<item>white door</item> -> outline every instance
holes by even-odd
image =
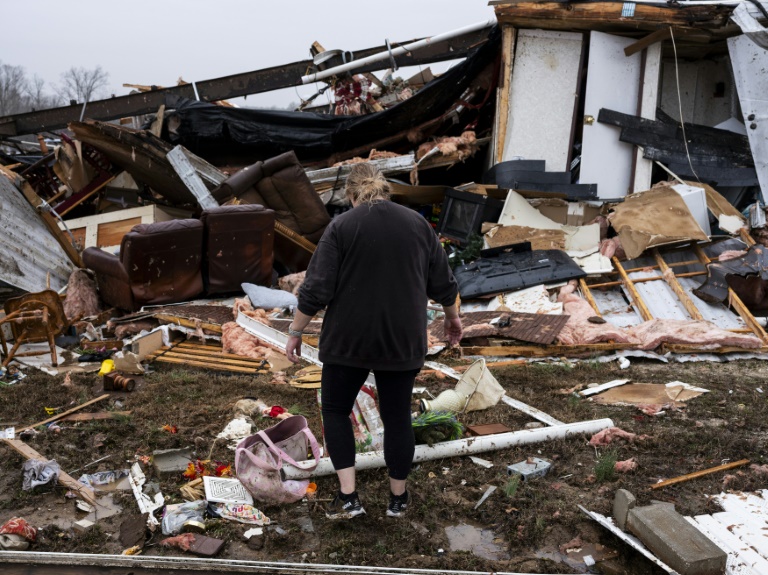
[[[632,168],[634,145],[619,141],[620,128],[597,122],[600,109],[605,108],[632,115],[638,115],[638,99],[641,69],[641,52],[636,53],[629,57],[624,55],[624,48],[637,40],[591,31],[585,100],[580,183],[598,185],[598,197],[602,199],[625,197],[631,187]]]
[[[567,171],[575,106],[577,96],[583,47],[583,34],[579,33],[544,30],[519,30],[510,86],[508,124],[503,156],[504,161],[517,157],[533,160],[546,160],[546,171]]]

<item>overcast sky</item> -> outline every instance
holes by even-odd
[[[60,82],[60,74],[72,66],[91,68],[99,65],[109,73],[109,94],[123,95],[130,91],[122,83],[171,86],[181,77],[188,82],[210,79],[292,62],[308,58],[310,45],[317,39],[326,49],[356,50],[383,44],[385,38],[398,42],[441,33],[493,18],[493,11],[484,0],[409,0],[310,2],[303,0],[262,1],[228,0],[132,0],[120,2],[100,0],[14,0],[3,3],[3,31],[0,35],[0,59],[3,63],[23,66],[30,78],[36,74],[44,79],[50,91]],[[282,106],[313,94],[314,89],[307,87],[249,97],[245,103],[249,106]],[[432,66],[438,72],[446,67]]]

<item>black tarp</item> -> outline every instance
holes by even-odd
[[[303,112],[222,107],[207,103],[179,98],[168,99],[166,106],[175,110],[168,115],[169,139],[175,144],[180,144],[197,154],[215,163],[228,158],[247,158],[251,161],[270,157],[293,150],[302,162],[319,161],[406,132],[429,121],[439,118],[458,102],[466,89],[481,72],[499,57],[499,30],[495,26],[489,33],[489,39],[470,53],[467,58],[427,85],[412,97],[384,111],[361,116],[334,116]],[[493,101],[489,98],[484,104],[491,106]]]

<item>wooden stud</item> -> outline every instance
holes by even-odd
[[[190,355],[186,352],[167,351],[161,358],[170,358],[203,362],[208,362],[212,365],[229,366],[229,365],[256,369],[265,369],[260,360],[242,358],[238,360],[232,359],[210,357],[208,356]],[[161,357],[156,360],[160,361]]]
[[[696,307],[694,303],[678,280],[674,273],[664,260],[656,247],[652,251],[653,256],[658,265],[664,279],[678,298],[692,319],[697,320],[702,320],[704,319],[700,312]]]
[[[613,256],[612,260],[618,271],[626,288],[628,291],[643,320],[648,321],[654,318],[653,317],[647,308],[635,286],[633,280],[629,278],[628,274],[626,273],[617,257]]]
[[[728,289],[729,303],[755,335],[759,337],[762,341],[768,343],[768,335],[763,328],[757,321],[736,293],[729,287]],[[712,262],[710,259],[696,242],[692,242],[691,245],[694,252],[702,264],[706,265]]]
[[[200,367],[216,371],[227,371],[239,373],[258,374],[265,374],[270,372],[266,369],[260,370],[255,368],[248,368],[239,366],[221,365],[209,362],[197,361],[193,361],[185,358],[181,359],[173,357],[160,356],[153,361],[168,363],[185,365],[189,366]]]
[[[746,228],[742,227],[739,231],[742,241],[749,247],[755,245],[755,241],[746,229]]]
[[[600,343],[602,344],[533,346],[496,346],[462,347],[462,354],[467,355],[475,355],[497,357],[508,357],[512,356],[527,357],[559,357],[563,356],[572,357],[589,356],[596,353],[624,350],[637,348],[635,344]]]
[[[602,317],[600,311],[584,278],[580,278],[579,283],[582,293],[587,301],[591,306],[595,312],[598,317]]]

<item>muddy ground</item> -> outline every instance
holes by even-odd
[[[633,360],[630,369],[588,361],[570,365],[536,364],[498,368],[492,371],[510,395],[567,423],[609,417],[622,429],[649,437],[633,444],[620,440],[610,447],[596,449],[582,436],[482,454],[495,465],[486,470],[464,457],[421,463],[414,471],[410,484],[414,502],[406,518],[394,519],[384,517],[388,494],[385,470],[360,471],[358,487],[368,515],[345,523],[326,520],[322,501],[261,508],[280,529],[267,529],[260,550],[249,547],[242,534],[251,526],[223,521],[208,522],[208,534],[228,541],[219,557],[258,560],[541,573],[569,573],[585,569],[577,553],[561,553],[559,547],[580,536],[577,547],[604,560],[591,569],[609,573],[652,574],[657,569],[579,511],[578,505],[610,516],[614,492],[621,487],[635,493],[641,506],[655,499],[674,503],[685,516],[719,511],[707,497],[724,489],[751,490],[766,487],[766,479],[750,468],[718,473],[651,492],[649,486],[659,480],[746,458],[761,466],[765,461],[768,424],[765,376],[768,364],[755,361],[672,364]],[[193,447],[198,457],[233,463],[233,452],[214,439],[232,417],[232,405],[242,397],[259,398],[269,405],[293,406],[306,416],[316,436],[322,435],[315,392],[270,383],[271,375],[243,376],[157,365],[134,393],[118,393],[90,410],[132,411],[131,415],[103,421],[62,424],[58,433],[45,429],[27,443],[77,478],[83,471],[74,471],[106,455],[112,457],[85,470],[89,472],[129,467],[137,458],[162,448]],[[131,491],[114,492],[105,508],[122,507],[122,512],[97,521],[96,529],[79,536],[69,528],[78,517],[64,487],[30,492],[21,491],[22,457],[1,446],[3,461],[0,482],[0,522],[20,515],[42,530],[34,551],[121,553],[117,535],[121,521],[139,512]],[[45,407],[69,408],[104,393],[97,375],[72,375],[70,387],[63,385],[64,376],[52,377],[28,369],[29,376],[18,384],[0,389],[0,425],[21,427],[46,418]],[[708,388],[712,391],[689,401],[681,410],[650,417],[629,406],[603,406],[565,391],[579,384],[602,383],[621,377],[647,383],[665,383],[676,380]],[[506,466],[534,455],[554,461],[548,476],[510,487]],[[463,424],[502,423],[515,430],[534,420],[501,403],[491,409],[462,416]],[[168,502],[182,502],[178,488],[187,481],[181,476],[153,477],[151,465],[144,468],[150,481],[158,481]],[[613,456],[620,461],[633,457],[639,465],[634,472],[608,477],[598,468]],[[448,537],[457,527],[459,543],[484,538],[485,552],[460,551]],[[147,538],[144,555],[177,555],[181,552],[160,546],[160,533]],[[450,380],[429,375],[419,379],[434,395],[453,384]],[[331,476],[317,479],[319,500],[331,498],[337,486]],[[473,508],[489,485],[499,487],[477,510]],[[259,419],[257,425],[264,429],[275,421]],[[177,434],[162,430],[165,425],[177,426]]]

